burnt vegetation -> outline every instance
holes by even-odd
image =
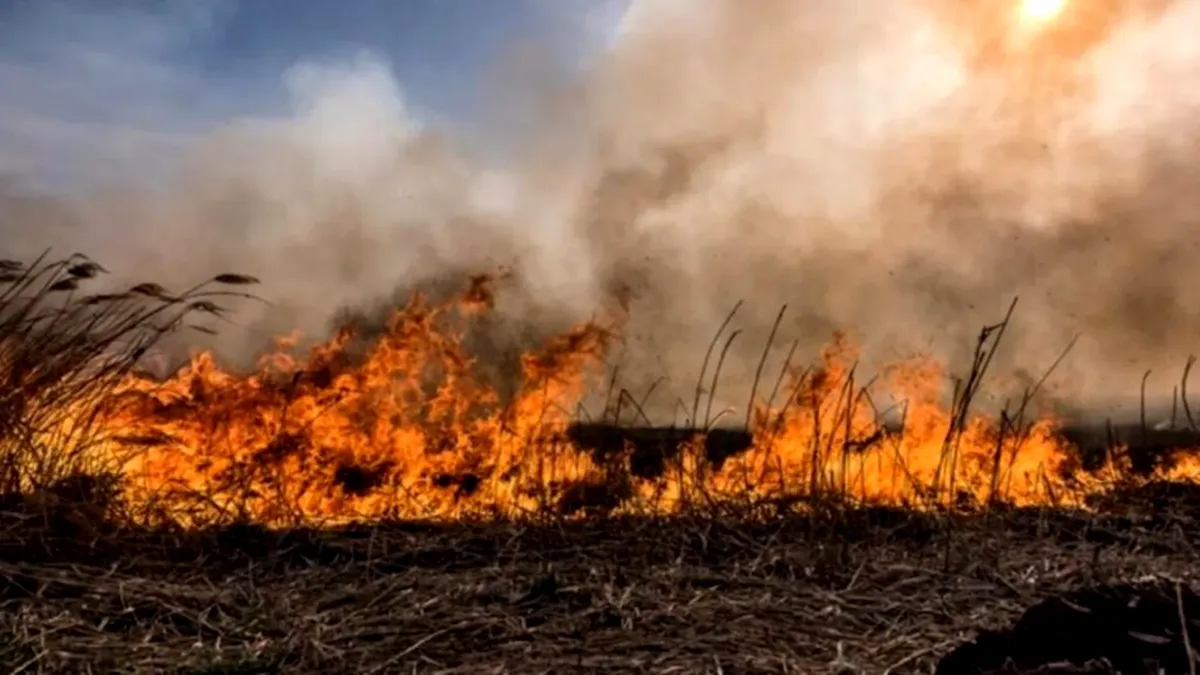
[[[587,479],[550,485],[529,514],[474,512],[450,521],[381,518],[367,524],[263,526],[264,512],[288,522],[283,498],[255,511],[233,498],[190,520],[152,500],[130,501],[121,466],[172,440],[155,434],[134,435],[99,422],[121,406],[169,419],[184,419],[222,395],[196,380],[192,399],[163,403],[121,389],[158,342],[188,328],[211,331],[230,300],[252,299],[253,276],[225,273],[178,294],[148,282],[117,292],[86,294],[105,269],[81,255],[60,260],[0,261],[0,662],[15,672],[283,673],[288,672],[484,672],[939,673],[1195,673],[1200,623],[1195,543],[1200,535],[1200,489],[1190,484],[1137,479],[1197,443],[1190,409],[1173,429],[1075,430],[1079,472],[1118,452],[1128,454],[1129,473],[1075,507],[1013,505],[995,488],[990,498],[932,499],[919,509],[863,503],[848,485],[817,476],[791,493],[719,502],[699,489],[672,515],[634,508],[641,484],[685,471],[715,472],[754,444],[751,430],[720,426],[700,391],[714,389],[723,356],[719,334],[687,417],[675,428],[643,424],[636,398],[616,387],[601,418],[565,425],[557,442],[589,455],[597,469]],[[302,427],[279,429],[272,441],[218,472],[221,494],[260,504],[294,463],[328,465],[329,482],[285,495],[298,501],[323,490],[330,499],[367,499],[387,491],[403,495],[402,466],[389,458],[350,458],[322,446]],[[359,357],[361,334],[344,349],[317,354],[287,378],[263,378],[261,388],[333,390]],[[422,479],[467,503],[490,481],[505,484],[523,465],[496,468],[479,459]],[[974,367],[956,393],[945,446],[951,452],[1006,322],[982,331]],[[525,362],[537,372],[552,372],[596,335],[572,333]],[[882,423],[831,448],[815,442],[813,452],[869,453],[902,429]],[[998,434],[1028,434],[1023,407],[1007,411]],[[467,301],[487,307],[493,299],[481,277],[470,283]],[[433,430],[451,418],[432,408],[425,418]],[[101,444],[124,449],[119,457],[92,452]],[[430,433],[431,452],[454,452]]]

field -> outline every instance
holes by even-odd
[[[180,295],[147,283],[117,294],[79,291],[104,269],[80,257],[4,263],[6,291],[0,298],[0,432],[0,578],[4,578],[0,661],[14,672],[274,673],[279,672],[476,673],[657,672],[766,673],[1195,672],[1188,645],[1199,632],[1200,599],[1192,593],[1200,501],[1192,432],[1132,428],[1102,448],[1080,447],[1080,436],[1018,406],[992,422],[973,414],[970,405],[1005,323],[982,331],[976,365],[947,408],[933,394],[940,374],[928,364],[908,364],[889,375],[910,396],[902,428],[887,427],[856,378],[851,349],[836,340],[817,366],[785,366],[778,382],[764,382],[746,430],[717,430],[697,391],[687,431],[633,429],[617,415],[583,426],[569,412],[618,330],[589,323],[522,357],[522,386],[505,400],[477,376],[460,327],[491,304],[487,280],[478,278],[450,305],[414,299],[367,345],[348,332],[304,355],[276,354],[255,374],[231,374],[203,355],[170,377],[149,377],[138,364],[162,339],[251,296],[252,276],[225,273]]]
[[[937,660],[982,628],[1002,628],[1039,601],[1068,591],[1155,576],[1188,583],[1195,582],[1196,498],[1179,489],[1169,509],[1158,495],[1129,495],[1124,501],[1158,505],[1150,515],[1094,515],[1035,509],[969,516],[933,516],[888,509],[822,513],[754,524],[690,519],[610,519],[541,526],[514,524],[384,524],[348,529],[275,532],[248,526],[201,532],[107,532],[52,542],[42,524],[9,531],[4,548],[3,662],[22,665],[20,672],[179,672],[201,673],[352,672],[556,673],[560,672],[933,673]],[[1026,635],[999,655],[1059,650],[1074,639],[1088,658],[1159,652],[1182,664],[1174,595],[1163,612],[1133,619],[1099,608],[1094,624],[1058,615],[1050,633]],[[1149,635],[1145,644],[1120,642],[1130,627]]]

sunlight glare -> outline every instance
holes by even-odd
[[[1028,21],[1043,22],[1051,20],[1058,16],[1062,12],[1065,7],[1067,0],[1022,0],[1021,7],[1021,17]]]

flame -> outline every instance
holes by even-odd
[[[381,337],[366,346],[349,330],[300,355],[291,337],[254,372],[239,374],[222,369],[210,354],[200,354],[165,382],[143,375],[129,376],[101,406],[86,413],[108,434],[91,451],[121,464],[123,500],[153,518],[192,524],[245,519],[280,526],[391,517],[418,519],[508,518],[548,512],[577,516],[594,511],[670,514],[701,504],[755,506],[823,494],[863,501],[924,507],[961,503],[1057,504],[1104,486],[1121,469],[1114,462],[1097,474],[1067,476],[1075,461],[1052,418],[1000,423],[943,403],[945,373],[935,361],[921,356],[885,368],[882,383],[903,405],[902,431],[883,426],[874,398],[856,379],[857,348],[843,335],[836,335],[814,367],[787,369],[777,400],[757,400],[750,421],[753,443],[744,452],[713,462],[701,437],[688,439],[657,475],[637,475],[630,446],[607,456],[586,452],[566,434],[583,396],[601,384],[606,353],[619,333],[621,316],[576,326],[522,357],[520,387],[505,401],[483,376],[463,337],[472,319],[490,310],[490,292],[478,279],[464,297],[440,305],[418,295],[393,315]],[[1192,479],[1200,475],[1195,461],[1174,466],[1164,477]]]

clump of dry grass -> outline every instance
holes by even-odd
[[[41,495],[57,502],[69,499],[99,502],[115,493],[112,484],[94,477],[110,476],[115,467],[94,465],[95,455],[88,452],[109,431],[96,424],[96,415],[118,386],[166,336],[188,329],[212,332],[213,328],[196,320],[224,318],[226,300],[255,297],[241,289],[258,281],[244,274],[220,274],[177,294],[156,283],[144,281],[115,292],[85,292],[107,270],[81,253],[55,260],[45,253],[31,263],[0,259],[0,495]]]

